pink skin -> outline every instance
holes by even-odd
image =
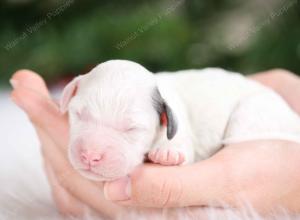
[[[173,149],[169,149],[159,148],[158,149],[154,149],[149,152],[148,157],[153,163],[155,163],[163,165],[179,165],[183,163],[185,161],[184,154]]]
[[[73,166],[79,173],[88,178],[99,181],[111,180],[127,175],[131,171],[132,167],[130,161],[127,157],[126,149],[130,149],[127,143],[121,142],[120,140],[113,138],[115,132],[110,129],[102,128],[97,130],[97,132],[91,131],[84,132],[77,137],[71,142],[69,150],[69,158]],[[111,135],[107,135],[108,132]]]

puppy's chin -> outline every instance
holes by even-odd
[[[100,181],[98,182],[107,181],[112,181],[120,178],[126,176],[126,174],[117,175],[111,176],[107,176],[96,173],[89,170],[78,170],[79,174],[88,179],[95,181]]]
[[[127,175],[131,172],[128,169],[128,172],[125,172],[125,170],[122,170],[122,172],[114,172],[113,174],[111,173],[108,174],[107,172],[103,173],[93,172],[95,171],[84,169],[78,169],[76,170],[80,173],[79,174],[88,179],[95,181],[101,182],[106,181],[110,181],[118,179]]]

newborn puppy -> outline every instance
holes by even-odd
[[[112,60],[100,64],[87,74],[79,76],[69,83],[64,90],[60,104],[62,112],[69,112],[70,135],[69,158],[73,167],[86,177],[94,180],[103,181],[117,179],[130,173],[132,169],[142,163],[146,157],[154,163],[165,165],[179,165],[196,161],[209,157],[225,144],[250,140],[267,139],[282,139],[300,142],[300,119],[281,98],[271,90],[238,74],[215,68],[209,68],[201,70],[188,70],[171,73],[165,73],[153,74],[139,64],[130,61],[118,60]]]

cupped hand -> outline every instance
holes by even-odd
[[[224,204],[228,205],[233,208],[241,209],[250,204],[261,213],[266,214],[274,209],[284,207],[289,211],[300,212],[300,175],[299,171],[300,159],[300,145],[295,143],[283,141],[254,141],[231,145],[226,147],[210,158],[192,165],[177,167],[163,167],[150,164],[142,166],[137,169],[130,175],[130,179],[125,178],[105,184],[105,194],[108,199],[126,206],[165,207],[202,206],[223,207]]]
[[[105,200],[104,197],[120,205],[129,206],[162,207],[205,206],[213,206],[218,207],[222,204],[227,204],[234,208],[241,208],[244,202],[251,203],[259,212],[266,213],[279,206],[294,212],[300,212],[300,173],[298,169],[300,162],[300,144],[284,141],[254,141],[226,146],[211,158],[188,166],[172,167],[167,167],[151,164],[146,164],[139,167],[130,174],[130,178],[126,177],[104,185],[104,196],[101,190],[101,185],[87,180],[79,176],[70,166],[67,160],[66,151],[68,136],[68,129],[67,118],[59,113],[57,106],[51,99],[43,82],[36,74],[26,71],[21,71],[13,76],[15,87],[11,97],[29,116],[36,129],[42,144],[43,153],[48,169],[48,175],[58,201],[65,206],[65,201],[76,201],[77,206],[69,208],[71,212],[82,211],[83,203],[101,212],[111,216],[111,210],[119,210],[119,207]],[[273,88],[283,96],[295,110],[300,110],[300,103],[295,97],[300,95],[300,89],[296,91],[292,88],[300,88],[300,80],[293,75],[280,69],[255,75],[253,78]],[[62,199],[60,195],[66,195],[67,199]]]

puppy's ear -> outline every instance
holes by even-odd
[[[158,114],[160,121],[160,125],[162,126],[166,126],[167,128],[167,137],[169,140],[173,138],[175,135],[177,131],[178,127],[177,120],[172,110],[166,102],[162,97],[157,87],[154,90],[152,100],[153,98],[153,103],[154,107]]]
[[[60,110],[62,113],[66,113],[68,111],[68,107],[69,103],[71,100],[74,95],[75,97],[78,87],[81,76],[79,76],[75,78],[68,84],[67,84],[62,93],[62,95],[60,101]]]

